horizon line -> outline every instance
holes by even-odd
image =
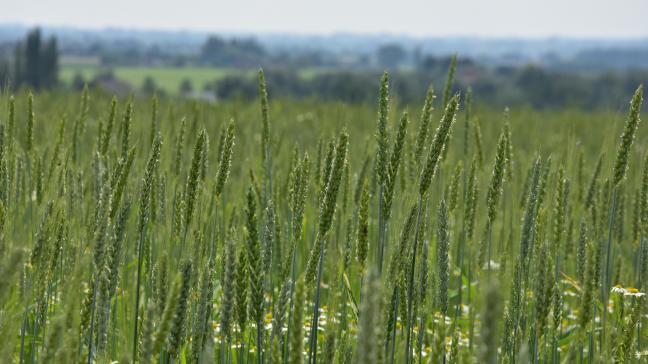
[[[540,41],[550,40],[611,41],[617,40],[634,41],[648,41],[648,34],[642,35],[593,35],[559,34],[531,35],[518,36],[513,34],[507,35],[464,33],[432,34],[422,34],[399,31],[357,31],[351,30],[319,31],[312,31],[302,32],[294,30],[255,30],[233,29],[208,29],[177,27],[168,28],[128,26],[103,24],[98,26],[69,25],[57,23],[34,23],[9,21],[11,22],[0,22],[0,27],[14,27],[69,30],[83,32],[99,32],[112,31],[162,33],[187,33],[197,35],[214,35],[225,34],[229,35],[276,36],[291,36],[299,38],[318,37],[328,37],[346,35],[371,37],[390,36],[418,40],[452,38],[457,39],[504,40],[517,40]]]

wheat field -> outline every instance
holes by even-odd
[[[352,105],[313,99],[296,101],[273,98],[260,70],[257,102],[230,101],[206,103],[174,98],[114,97],[98,90],[2,93],[0,112],[0,363],[573,363],[644,362],[648,356],[645,291],[648,272],[648,133],[640,122],[642,85],[615,111],[494,109],[453,86],[454,63],[441,90],[429,89],[423,105],[401,105],[391,92],[388,74],[383,74],[375,105]]]

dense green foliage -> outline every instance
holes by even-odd
[[[171,363],[303,363],[489,363],[638,361],[646,346],[644,283],[648,277],[648,156],[645,127],[639,122],[643,89],[638,88],[627,112],[539,111],[524,108],[501,111],[471,104],[469,93],[446,91],[442,103],[431,87],[424,107],[400,105],[386,73],[375,93],[375,107],[314,100],[293,101],[273,97],[273,86],[259,73],[259,100],[248,102],[199,103],[176,99],[115,98],[99,92],[2,95],[0,102],[0,357],[7,362],[34,363],[114,362]]]

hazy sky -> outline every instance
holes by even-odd
[[[368,33],[384,32],[434,36],[455,35],[541,37],[554,36],[591,37],[648,37],[648,0],[442,0],[321,0],[317,1],[301,0],[183,0],[179,1],[159,0],[9,0],[3,2],[0,14],[0,23],[13,23],[72,26],[86,28],[102,28],[108,26],[143,29],[223,31],[328,33],[346,31]]]

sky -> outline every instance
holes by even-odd
[[[425,0],[239,0],[184,0],[180,1],[160,0],[8,0],[3,2],[0,14],[0,23],[59,26],[98,29],[109,27],[137,29],[248,32],[327,34],[340,32],[405,34],[413,36],[458,36],[546,38],[555,36],[585,38],[631,38],[648,37],[648,0]]]

